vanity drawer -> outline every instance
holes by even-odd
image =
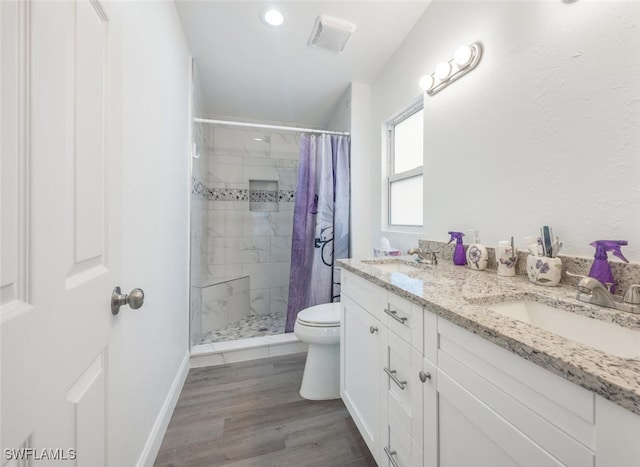
[[[580,447],[595,451],[595,423],[594,394],[553,373],[443,319],[438,319],[438,367],[498,413],[551,452],[558,448],[557,458],[573,458],[572,453],[583,456],[585,461],[593,453]],[[567,446],[572,448],[567,452]]]
[[[378,308],[384,317],[384,321],[388,328],[414,347],[422,353],[423,349],[423,308],[391,292],[387,292],[386,301],[380,302]]]
[[[348,271],[343,268],[341,272],[341,294],[347,295],[351,300],[372,314],[377,319],[383,323],[387,322],[379,305],[382,301],[386,302],[386,290]]]
[[[421,448],[416,442],[417,440],[410,435],[403,427],[397,416],[398,415],[390,406],[389,409],[384,411],[383,420],[383,444],[381,456],[382,464],[386,466],[411,467],[419,466],[423,465],[423,456]]]
[[[422,355],[390,330],[387,332],[386,359],[383,369],[386,376],[382,397],[390,412],[394,413],[397,421],[401,427],[422,445],[423,419],[423,402],[422,398],[423,384],[419,379],[419,375],[422,368]]]

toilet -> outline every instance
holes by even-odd
[[[294,326],[294,332],[299,340],[308,344],[308,352],[300,390],[300,396],[309,400],[323,400],[336,399],[340,397],[340,369],[339,360],[340,338],[340,303],[328,303],[309,307],[299,312]]]

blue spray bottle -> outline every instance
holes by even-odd
[[[453,263],[456,265],[466,265],[466,257],[462,239],[465,233],[459,232],[450,231],[449,233],[451,237],[449,243],[456,240],[455,250],[453,256]]]
[[[628,263],[629,262],[623,255],[621,251],[621,246],[628,245],[628,241],[624,240],[599,240],[589,244],[597,249],[594,258],[594,260],[589,275],[606,285],[608,283],[612,284],[610,290],[613,294],[616,291],[614,279],[607,257],[607,252],[611,252],[617,257]]]

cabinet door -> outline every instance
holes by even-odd
[[[428,358],[422,358],[422,372],[418,375],[422,384],[423,404],[423,447],[424,467],[438,467],[438,419],[437,376],[437,368]]]
[[[437,375],[438,445],[440,467],[472,466],[477,467],[493,467],[526,466],[534,467],[561,466],[562,464],[512,425],[458,384],[445,373],[438,369]]]
[[[382,378],[382,362],[381,357],[383,346],[385,330],[378,320],[361,307],[352,301],[347,295],[343,294],[341,299],[342,315],[342,328],[343,336],[341,348],[341,396],[360,432],[374,457],[379,463],[380,445],[380,427],[381,409],[380,390]]]

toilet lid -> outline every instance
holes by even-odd
[[[340,325],[340,303],[328,303],[310,307],[300,311],[297,316],[297,321],[301,324],[308,326],[323,327],[334,327]]]

